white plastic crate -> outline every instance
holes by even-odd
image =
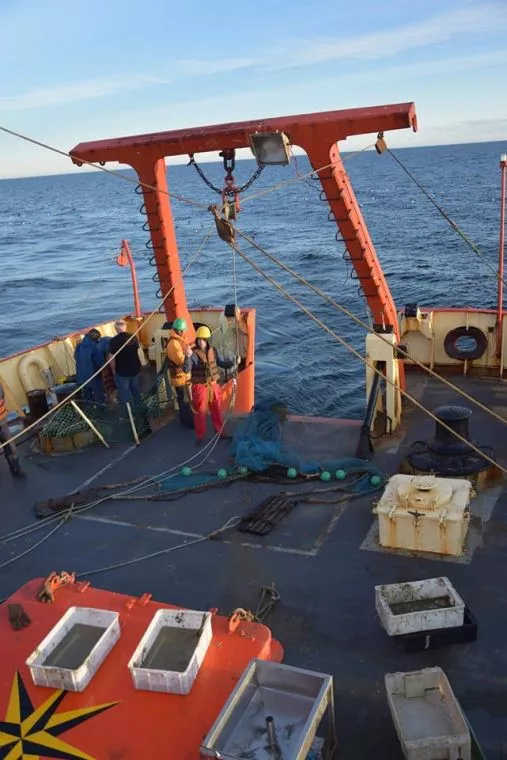
[[[120,637],[119,613],[106,610],[82,607],[70,607],[26,661],[31,673],[33,681],[36,685],[79,692],[85,689],[98,670],[100,666]]]
[[[392,636],[421,631],[462,626],[464,622],[464,616],[465,604],[447,577],[439,577],[415,582],[385,585],[375,587],[376,608],[382,624],[388,634]],[[431,599],[436,599],[449,596],[450,606],[416,610],[402,614],[394,614],[392,605],[413,603],[415,607],[419,601],[431,603]]]
[[[374,511],[378,515],[379,525],[379,544],[384,547],[414,551],[431,552],[454,556],[462,556],[470,520],[469,504],[473,494],[472,484],[466,479],[439,478],[431,476],[416,476],[397,474],[389,479],[383,494]],[[418,517],[414,518],[416,512]]]
[[[436,667],[405,673],[385,674],[385,681],[388,703],[404,756],[408,760],[471,760],[471,743],[469,729],[459,703],[455,697],[445,673],[441,668]]]
[[[128,664],[136,689],[181,694],[189,694],[212,639],[211,613],[191,610],[158,610]],[[165,667],[164,662],[156,662],[157,653],[154,651],[158,646],[159,636],[164,635],[164,629],[169,629],[168,634],[172,635],[174,641],[172,645],[174,656],[170,656]],[[178,657],[183,661],[188,659],[188,663],[180,670],[173,665],[171,670],[171,659],[175,664]],[[186,639],[183,638],[183,632],[187,632]],[[193,635],[194,641],[188,638]]]

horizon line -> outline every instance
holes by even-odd
[[[415,150],[466,145],[497,143],[502,144],[507,144],[507,138],[504,140],[500,139],[482,140],[470,140],[454,143],[432,143],[427,145],[405,146],[401,146],[395,149],[396,151],[405,150]],[[10,176],[0,177],[0,182],[27,179],[37,179],[53,177],[78,176],[80,167],[76,167],[74,171],[62,172],[59,171],[51,173]],[[86,174],[101,173],[107,173],[97,166],[90,166],[83,164]],[[136,172],[131,166],[124,164],[118,164],[114,171],[125,171]],[[215,164],[222,164],[221,160],[202,158],[200,163]],[[167,167],[185,165],[186,159],[184,160],[175,160],[168,164]],[[255,156],[249,157],[238,157],[235,161],[255,161]],[[344,150],[339,152],[343,155],[359,152],[355,150]],[[302,151],[296,156],[307,157],[306,152]],[[365,154],[372,151],[374,146],[372,146],[369,150],[363,151]]]

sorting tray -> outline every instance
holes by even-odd
[[[389,636],[394,636],[408,633],[434,629],[454,627],[463,625],[465,604],[447,577],[439,577],[414,582],[385,585],[375,587],[376,608],[382,624]]]
[[[119,613],[106,610],[82,607],[71,607],[67,611],[27,660],[26,664],[30,670],[35,685],[51,687],[68,691],[82,691],[86,688],[104,660],[120,637]]]
[[[330,733],[335,734],[332,683],[332,676],[262,660],[253,660],[246,669],[201,747],[201,758],[221,758],[225,760],[272,760],[277,757],[295,760],[306,758],[311,748],[320,722],[327,708],[330,721]],[[270,739],[266,719],[272,719],[274,745],[280,750],[278,754]]]
[[[191,610],[159,610],[155,615],[128,664],[136,689],[181,694],[189,694],[212,639],[211,613]]]
[[[435,667],[406,673],[385,674],[385,683],[389,707],[405,758],[409,760],[471,760],[471,741],[467,722],[442,668]]]

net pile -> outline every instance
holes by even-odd
[[[121,443],[132,441],[133,433],[126,407],[122,404],[110,405],[75,399],[80,408],[102,435],[108,443]],[[149,433],[154,422],[163,418],[174,405],[171,385],[164,376],[159,376],[149,391],[143,394],[139,401],[130,404],[137,432],[140,438]],[[70,403],[66,403],[57,411],[48,418],[39,431],[39,437],[43,449],[50,451],[49,441],[71,438],[81,438],[83,444],[95,442],[97,438],[91,430],[89,426]]]
[[[359,492],[371,489],[371,478],[378,475],[384,482],[384,476],[376,465],[368,461],[351,457],[331,458],[318,461],[304,458],[282,440],[282,425],[288,411],[283,404],[266,402],[255,407],[251,413],[238,427],[233,436],[231,451],[236,466],[248,468],[251,472],[263,472],[274,467],[293,468],[303,475],[315,475],[326,471],[332,474],[342,471],[347,477],[353,476],[355,490]]]

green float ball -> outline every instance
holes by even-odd
[[[377,486],[381,485],[382,481],[382,477],[378,475],[373,475],[370,479],[370,481],[371,485],[376,486]]]
[[[248,468],[244,466],[240,466],[239,469],[239,473],[243,475],[248,474]]]
[[[191,475],[192,471],[192,469],[188,466],[184,466],[181,470],[181,474],[184,476],[188,476]]]
[[[296,468],[290,467],[287,471],[287,476],[292,479],[296,478],[298,473],[297,472]]]
[[[323,481],[329,481],[331,478],[331,473],[327,471],[323,471],[320,476],[320,479]]]
[[[336,479],[341,480],[345,479],[346,475],[345,471],[341,469],[340,469],[336,471],[335,475]]]
[[[217,471],[217,475],[219,479],[223,479],[227,478],[228,475],[227,470],[226,470],[222,468]]]

